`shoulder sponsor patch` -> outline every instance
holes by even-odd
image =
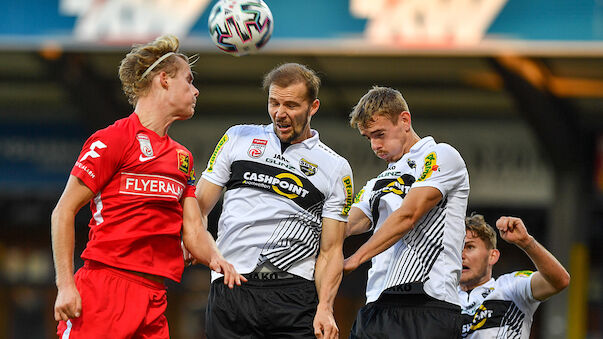
[[[316,174],[317,169],[317,165],[310,162],[302,158],[299,163],[300,169],[306,176],[311,176],[315,174]]]
[[[351,179],[350,176],[345,176],[342,180],[344,185],[346,197],[345,202],[345,204],[341,214],[347,216],[351,208],[354,199],[353,188],[353,184]]]
[[[425,180],[431,176],[433,172],[438,170],[437,160],[437,156],[435,152],[431,152],[426,156],[424,160],[424,164],[422,173],[420,177],[417,181],[419,182]]]
[[[187,179],[187,184],[190,185],[194,186],[196,180],[194,167],[190,172],[190,174]]]
[[[213,153],[212,154],[208,163],[207,172],[212,172],[215,161],[222,148],[229,138],[227,134],[224,134],[216,146]]]
[[[252,143],[248,150],[248,155],[252,158],[258,158],[262,156],[266,147],[268,141],[267,140],[259,139],[253,139]]]
[[[364,188],[362,189],[356,194],[354,198],[353,203],[357,203],[361,201],[365,191]]]
[[[528,277],[532,275],[533,273],[533,271],[527,270],[522,270],[524,271],[520,271],[516,272],[514,276],[517,277]]]
[[[178,166],[179,170],[187,175],[189,174],[190,164],[190,160],[188,152],[184,150],[177,150]]]

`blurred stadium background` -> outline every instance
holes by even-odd
[[[541,305],[536,314],[531,338],[603,338],[602,236],[603,230],[603,0],[446,0],[405,1],[401,0],[267,0],[275,20],[273,38],[260,54],[238,58],[224,54],[212,45],[207,32],[207,15],[216,0],[44,0],[16,1],[0,0],[0,261],[0,338],[54,338],[55,326],[52,309],[56,292],[50,245],[49,218],[81,146],[89,134],[132,112],[121,91],[116,68],[133,42],[145,42],[165,32],[180,36],[185,53],[198,55],[195,84],[201,91],[194,119],[174,124],[169,134],[194,152],[197,173],[201,173],[218,137],[232,124],[269,121],[261,80],[262,75],[280,62],[301,62],[318,71],[322,77],[321,108],[311,125],[320,131],[323,141],[349,160],[354,170],[356,191],[384,166],[371,152],[366,141],[347,125],[347,116],[353,105],[373,84],[399,88],[409,103],[417,133],[456,146],[466,161],[470,173],[471,195],[468,211],[483,213],[491,224],[502,214],[524,217],[530,232],[562,261],[573,277],[569,289]],[[197,267],[186,270],[182,284],[169,284],[168,318],[173,339],[202,338],[209,277],[207,269]],[[367,266],[344,278],[335,306],[342,337],[347,337],[357,310],[364,304],[364,281]],[[533,266],[521,251],[502,243],[502,259],[495,267],[495,275]],[[77,218],[76,256],[85,247],[89,214],[85,207]],[[367,236],[346,239],[345,250],[348,256]],[[220,209],[216,209],[211,218],[215,221]]]

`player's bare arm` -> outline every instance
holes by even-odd
[[[534,273],[531,282],[532,293],[535,299],[542,301],[558,293],[569,285],[570,275],[554,256],[539,243],[528,233],[523,221],[519,218],[503,216],[497,220],[496,224],[501,236],[504,240],[521,248],[530,258],[536,267],[538,271]]]
[[[417,187],[411,189],[406,196],[402,205],[395,211],[390,214],[381,227],[351,256],[344,261],[344,271],[349,272],[354,270],[363,263],[386,250],[394,244],[411,230],[419,219],[435,206],[442,199],[442,195],[440,191],[433,187]]]
[[[342,278],[343,256],[343,244],[345,228],[346,223],[336,220],[328,218],[323,218],[323,222],[320,246],[320,252],[316,262],[315,271],[315,282],[317,289],[319,301],[316,314],[314,321],[314,327],[316,338],[335,339],[339,337],[339,330],[336,324],[333,313],[334,301]]]
[[[233,288],[235,284],[240,286],[242,281],[246,281],[246,278],[236,272],[233,266],[225,260],[219,251],[212,236],[207,230],[206,224],[203,223],[197,200],[191,197],[186,197],[183,202],[183,242],[186,248],[197,261],[207,266],[216,272],[224,274],[224,283]]]
[[[352,235],[362,234],[370,230],[371,224],[371,220],[366,216],[362,210],[356,207],[352,207],[349,214],[346,229],[345,237],[348,237]]]
[[[56,283],[58,291],[54,309],[54,316],[57,321],[70,319],[79,317],[81,313],[81,299],[75,285],[74,274],[74,266],[73,261],[75,237],[75,216],[81,208],[93,198],[94,194],[82,181],[71,174],[62,195],[52,213],[51,220],[51,227],[53,254],[56,274]]]

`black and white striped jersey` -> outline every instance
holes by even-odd
[[[216,147],[202,176],[206,180],[226,188],[221,216],[219,220],[217,244],[224,257],[242,274],[248,273],[267,261],[279,269],[313,281],[315,262],[319,249],[323,217],[346,222],[353,198],[352,172],[348,162],[321,142],[317,131],[312,130],[313,137],[283,148],[271,125],[237,125],[228,129]],[[212,281],[221,276],[212,271]]]
[[[353,206],[361,209],[370,219],[374,230],[378,229],[392,212],[399,208],[409,190],[415,187],[429,186],[437,188],[442,194],[443,198],[440,203],[419,220],[413,229],[392,246],[372,259],[372,266],[369,270],[366,291],[367,303],[375,301],[383,291],[391,287],[413,283],[421,283],[425,293],[439,300],[459,305],[457,287],[460,277],[462,265],[461,256],[465,234],[465,226],[464,222],[469,191],[469,180],[465,164],[461,156],[454,148],[447,144],[435,142],[432,137],[426,137],[417,142],[399,161],[389,164],[387,169],[375,178],[370,180],[358,194]]]
[[[463,338],[475,339],[484,338],[490,338],[505,339],[509,338],[526,339],[530,338],[530,332],[534,314],[540,302],[533,297],[531,286],[532,271],[519,271],[500,276],[497,280],[491,279],[486,283],[468,292],[462,291],[459,286],[458,293],[461,301],[462,313],[464,318],[463,327]]]

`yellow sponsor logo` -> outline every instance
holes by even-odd
[[[533,271],[527,270],[522,270],[524,271],[520,271],[516,272],[514,276],[517,277],[519,276],[524,277],[528,277],[533,274]]]
[[[216,146],[212,155],[210,158],[208,165],[207,172],[212,172],[215,161],[223,146],[228,140],[228,135],[226,134],[225,133]]]
[[[361,201],[365,191],[364,189],[361,189],[356,195],[354,198],[354,199],[353,203],[357,203]]]
[[[476,312],[473,319],[473,323],[470,328],[472,330],[476,330],[480,328],[484,325],[487,320],[487,319],[491,317],[493,312],[492,310],[488,310],[484,305],[480,305],[476,311]]]
[[[437,171],[438,167],[437,162],[437,157],[435,152],[432,152],[425,157],[423,171],[419,179],[417,180],[418,182],[423,181],[430,177],[432,175],[433,171]]]
[[[342,180],[344,185],[346,196],[345,204],[343,209],[342,211],[342,215],[348,215],[348,214],[350,210],[354,199],[353,188],[353,184],[351,179],[350,176],[345,176]]]

